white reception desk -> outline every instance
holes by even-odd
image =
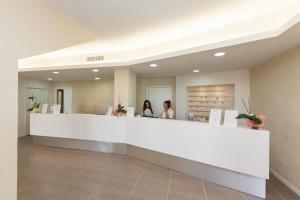
[[[40,136],[105,142],[126,144],[161,153],[197,162],[222,169],[241,176],[249,178],[249,184],[242,183],[235,186],[237,184],[219,181],[219,183],[260,197],[265,197],[265,180],[269,178],[269,132],[264,130],[254,130],[240,127],[235,128],[220,126],[215,126],[204,123],[186,121],[133,117],[117,117],[100,115],[82,114],[31,114],[30,119],[30,134],[34,136]]]

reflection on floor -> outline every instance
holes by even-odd
[[[126,156],[108,154],[58,148],[54,148],[32,145],[30,136],[19,139],[18,192],[18,200],[252,200],[259,199],[212,183],[204,181],[155,165],[133,158]],[[297,196],[272,176],[268,186],[267,200],[300,200]]]

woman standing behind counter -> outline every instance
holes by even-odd
[[[143,111],[142,116],[145,117],[153,117],[153,112],[152,108],[151,103],[149,100],[145,100],[144,103],[143,107]]]
[[[165,101],[163,104],[163,108],[164,110],[160,116],[162,119],[173,119],[174,117],[174,112],[171,107],[171,101],[169,100]]]

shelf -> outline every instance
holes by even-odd
[[[210,112],[210,110],[196,110],[190,109],[187,111],[196,112]]]
[[[201,102],[234,102],[232,101],[224,101],[210,100],[197,100],[191,99],[187,101]]]
[[[234,107],[234,105],[232,104],[226,103],[228,104],[190,104],[187,106],[188,108],[191,107]]]
[[[206,97],[210,98],[208,97],[217,98],[218,97],[225,98],[230,97],[228,98],[232,98],[235,96],[231,96],[227,95],[226,96],[222,95],[188,95],[188,97],[192,97],[203,98],[208,98]]]
[[[196,90],[189,90],[186,92],[197,92],[201,93],[210,92],[232,92],[229,90],[208,90],[204,91]]]
[[[188,113],[192,114],[195,116],[195,120],[198,121],[207,121],[207,119],[202,119],[208,117],[211,109],[223,109],[221,110],[229,109],[233,109],[234,107],[234,85],[232,84],[228,84],[224,85],[219,85],[197,86],[190,86],[186,88],[187,96],[187,109]]]
[[[199,102],[203,104],[205,104],[205,101],[207,105],[207,102],[211,103],[212,102],[216,103],[214,104],[219,103],[223,104],[226,103],[232,103],[232,101],[216,101],[210,100],[206,101],[196,100],[188,100],[191,102]]]

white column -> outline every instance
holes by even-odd
[[[116,69],[114,72],[114,106],[117,106],[118,104],[119,103],[127,108],[129,106],[136,106],[136,74],[129,69]]]

